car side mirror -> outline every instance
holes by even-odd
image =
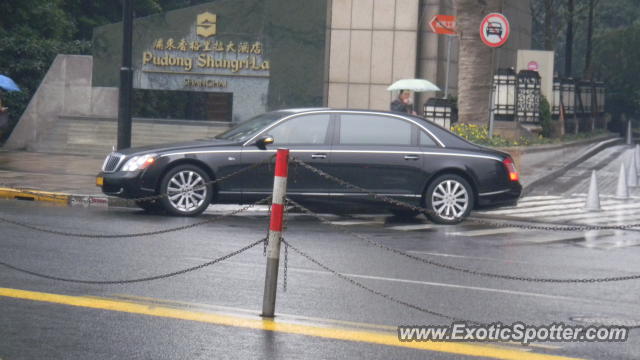
[[[274,138],[271,136],[268,135],[260,137],[256,142],[256,145],[259,149],[264,150],[266,150],[267,146],[274,143]]]

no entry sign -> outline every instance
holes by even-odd
[[[510,31],[510,26],[508,21],[505,16],[499,13],[489,13],[483,20],[480,26],[480,36],[482,41],[487,45],[491,47],[499,47],[505,44],[508,38]]]

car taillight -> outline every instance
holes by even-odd
[[[512,181],[519,181],[519,174],[516,169],[513,161],[510,157],[506,157],[502,162],[509,175],[509,179]]]

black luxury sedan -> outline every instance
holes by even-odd
[[[429,210],[424,213],[434,222],[448,224],[460,222],[475,208],[515,205],[522,189],[512,158],[505,153],[475,145],[420,117],[397,113],[319,108],[315,109],[292,109],[269,112],[246,121],[213,138],[184,143],[127,149],[109,154],[97,179],[97,184],[105,194],[131,199],[162,195],[151,201],[136,201],[140,207],[149,211],[165,211],[173,215],[189,216],[201,214],[211,203],[251,204],[271,194],[273,186],[273,167],[266,163],[213,184],[213,180],[221,178],[257,163],[266,162],[278,148],[290,148],[290,155],[324,172],[361,188],[346,187],[295,163],[290,164],[287,195],[294,200],[314,206],[325,206],[332,212],[342,212],[346,209],[365,210],[385,208],[397,216],[405,217],[418,215],[417,210],[375,199],[362,189]]]

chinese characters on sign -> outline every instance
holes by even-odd
[[[151,45],[150,49],[142,53],[143,72],[184,75],[232,76],[269,77],[270,61],[264,59],[264,44],[260,41],[242,39],[234,40],[223,40],[214,38],[218,30],[217,22],[218,18],[216,14],[206,12],[197,16],[195,38],[156,38]],[[183,87],[218,88],[225,88],[229,85],[227,81],[206,79],[185,79]]]
[[[243,54],[248,54],[263,55],[263,44],[258,41],[251,43],[245,41],[236,43],[233,41],[223,42],[225,41],[214,41],[210,40],[202,41],[188,41],[184,39],[177,41],[171,37],[165,40],[160,38],[155,40],[154,41],[153,50],[160,50],[187,52],[215,52]]]

